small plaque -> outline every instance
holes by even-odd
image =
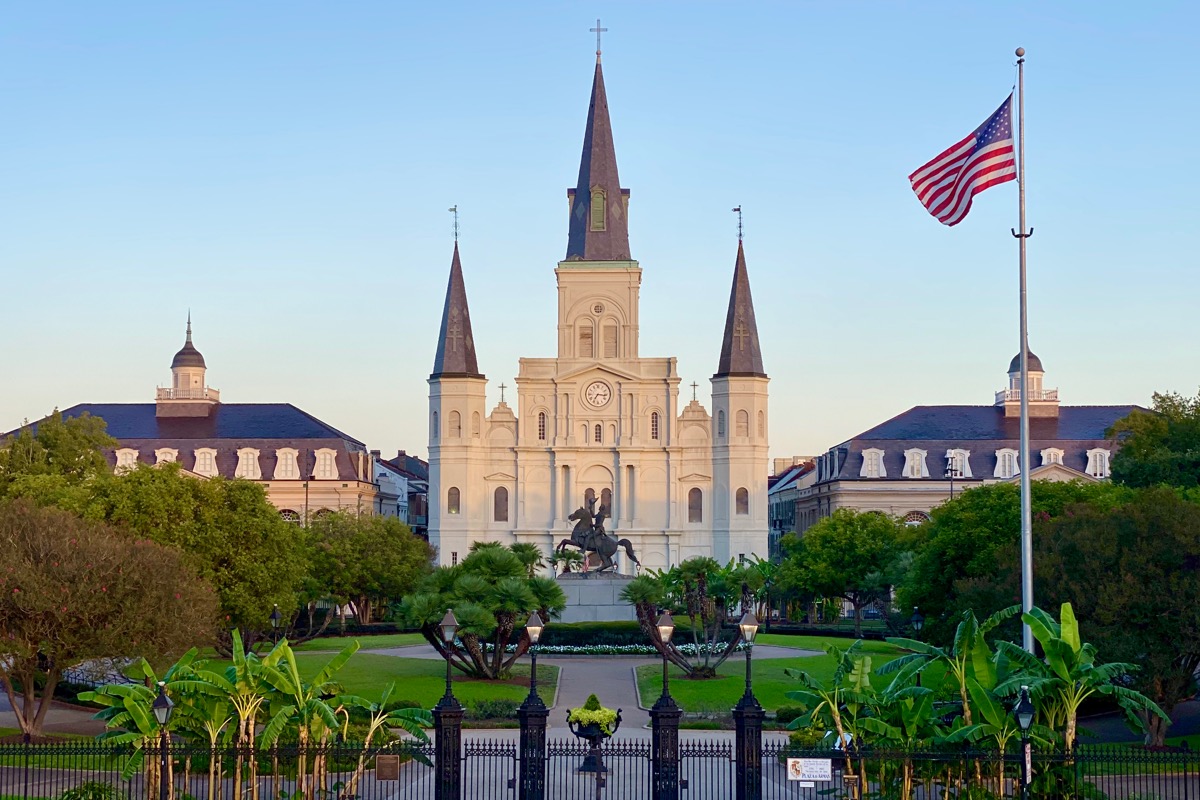
[[[858,786],[860,776],[852,774],[843,774],[842,778],[843,786],[852,789]]]
[[[827,759],[793,758],[787,758],[787,776],[789,781],[832,781],[832,761]]]
[[[376,781],[399,781],[400,759],[398,755],[379,755],[376,759]]]

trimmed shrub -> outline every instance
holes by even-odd
[[[510,699],[481,699],[469,703],[464,717],[473,720],[510,720],[515,719],[520,703]]]
[[[787,724],[798,718],[802,717],[806,713],[803,708],[796,706],[782,706],[777,710],[775,719],[778,724]]]

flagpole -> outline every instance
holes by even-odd
[[[1020,346],[1020,450],[1019,456],[1021,532],[1021,607],[1025,614],[1033,608],[1033,569],[1031,495],[1029,459],[1028,337],[1026,248],[1027,240],[1032,234],[1032,229],[1026,230],[1024,126],[1024,48],[1018,47],[1015,52],[1018,59],[1018,153],[1019,217],[1020,233],[1012,232],[1019,242]],[[1034,642],[1031,627],[1023,623],[1023,648],[1030,653],[1034,653]]]

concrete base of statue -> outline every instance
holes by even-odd
[[[636,621],[636,615],[633,605],[621,599],[621,592],[635,576],[617,574],[610,572],[572,572],[556,576],[556,580],[567,598],[567,605],[558,621],[566,623],[602,621]]]

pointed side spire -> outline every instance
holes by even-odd
[[[482,378],[478,368],[457,241],[453,255],[433,372],[430,378],[449,377],[467,377]]]
[[[190,307],[187,316],[186,339],[186,343],[191,345],[192,341],[192,331],[190,313]]]
[[[763,365],[750,286],[743,246],[740,238],[718,370],[714,377],[746,376],[767,377]]]
[[[571,201],[569,237],[566,260],[626,261],[631,259],[628,237],[626,198],[629,192],[620,188],[615,151],[601,64],[597,58],[578,180],[575,189],[568,190]]]

